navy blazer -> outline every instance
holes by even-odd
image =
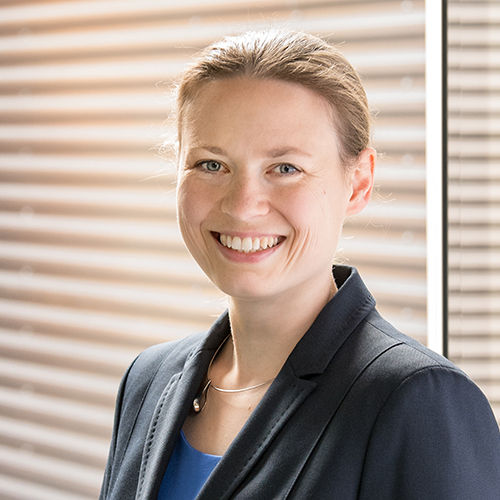
[[[339,291],[325,307],[292,352],[276,378],[199,493],[198,499],[288,499],[494,500],[500,499],[500,436],[498,427],[486,398],[468,377],[450,362],[397,331],[376,312],[374,301],[355,269],[336,266],[334,273]],[[205,377],[210,358],[230,330],[228,316],[224,313],[207,333],[151,347],[138,356],[124,377],[118,395],[111,447],[100,498],[108,500],[156,499],[162,478],[180,430]]]

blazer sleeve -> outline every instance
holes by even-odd
[[[483,393],[461,371],[442,366],[434,366],[421,369],[406,378],[388,398],[380,411],[372,431],[365,459],[359,499],[452,500],[498,500],[500,489],[500,433],[491,409]]]

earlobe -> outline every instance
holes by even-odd
[[[361,151],[356,159],[356,163],[351,174],[351,194],[347,209],[347,215],[354,215],[360,212],[366,206],[370,199],[374,181],[374,172],[376,160],[376,153],[375,149],[369,147]]]

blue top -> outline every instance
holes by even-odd
[[[197,495],[206,481],[208,477],[220,460],[220,456],[213,455],[202,453],[191,446],[187,440],[182,429],[164,475],[160,488],[158,496],[158,500],[193,500]]]

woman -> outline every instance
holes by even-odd
[[[375,311],[375,302],[354,268],[331,266],[344,218],[363,209],[370,197],[376,153],[369,145],[369,113],[365,94],[356,72],[337,50],[316,37],[301,33],[275,31],[246,34],[226,39],[206,49],[185,73],[178,89],[178,220],[186,245],[205,273],[229,297],[229,307],[207,333],[152,347],[140,355],[126,373],[119,392],[111,450],[101,495],[102,499],[252,498],[267,499],[497,499],[500,488],[500,440],[498,428],[486,399],[476,386],[453,364],[395,330]]]

